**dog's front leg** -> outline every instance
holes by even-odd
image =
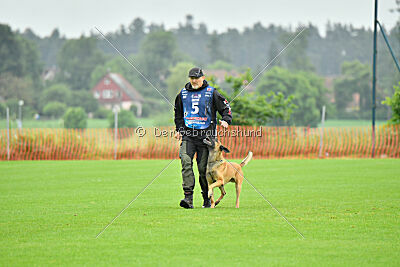
[[[216,187],[221,187],[219,186],[223,185],[223,180],[221,179],[216,179],[218,180],[210,185],[209,186],[208,196],[211,197],[213,194],[213,189]]]

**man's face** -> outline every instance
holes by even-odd
[[[197,78],[193,77],[189,77],[189,79],[193,89],[197,89],[201,87],[203,84],[203,82],[205,78],[205,76],[204,76]]]

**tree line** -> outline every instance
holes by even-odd
[[[235,99],[232,111],[237,113],[237,124],[258,125],[272,124],[287,125],[317,125],[322,105],[328,106],[328,118],[351,119],[369,119],[371,107],[371,83],[372,33],[370,29],[356,28],[350,25],[327,24],[325,36],[321,36],[317,28],[311,24],[298,26],[294,29],[271,25],[267,27],[257,23],[241,32],[235,29],[229,29],[224,33],[209,32],[205,23],[195,24],[193,16],[187,15],[184,23],[174,29],[166,30],[163,25],[151,24],[147,26],[143,19],[137,17],[126,27],[122,25],[119,29],[106,35],[146,77],[156,87],[171,100],[185,83],[188,69],[194,65],[209,69],[237,70],[240,76],[227,76],[222,84],[216,86],[230,99],[235,98],[239,91],[252,81],[252,86]],[[81,107],[88,113],[101,117],[107,117],[107,111],[98,106],[89,91],[107,71],[119,72],[147,99],[143,109],[143,116],[151,116],[155,113],[168,113],[169,107],[142,76],[137,73],[97,32],[75,39],[67,39],[56,29],[48,37],[38,37],[30,28],[22,32],[13,32],[9,26],[2,24],[0,28],[0,95],[16,114],[18,99],[24,99],[27,110],[50,116],[60,117],[68,107]],[[394,94],[394,87],[400,78],[382,40],[380,39],[378,57],[378,103]],[[400,54],[400,27],[398,22],[395,27],[387,31],[396,54]],[[50,81],[42,81],[41,76],[43,70],[52,66],[58,67],[55,78]],[[387,119],[392,113],[381,104],[378,110],[378,118]],[[280,51],[296,34],[300,35],[281,56],[273,60]],[[255,77],[265,66],[267,62],[271,62],[269,67],[261,76]],[[360,104],[351,109],[351,103],[356,95]],[[332,88],[327,88],[326,77],[333,78]],[[212,82],[214,77],[208,77]]]

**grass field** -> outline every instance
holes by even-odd
[[[243,186],[240,209],[234,209],[235,196],[233,183],[226,186],[227,196],[216,209],[202,209],[198,183],[196,187],[194,210],[184,210],[177,205],[182,196],[180,170],[180,163],[177,159],[154,182],[97,240],[96,236],[156,175],[170,160],[134,161],[68,161],[0,162],[0,200],[1,206],[0,229],[0,266],[21,265],[204,265],[311,265],[362,266],[367,265],[400,266],[400,160],[253,160],[244,168],[245,176],[305,235],[304,240],[245,182]]]

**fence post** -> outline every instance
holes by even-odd
[[[9,109],[7,106],[6,111],[6,115],[7,131],[7,159],[9,162],[10,158],[10,136],[9,119]]]
[[[114,114],[114,123],[115,121],[114,128],[115,126],[114,133],[114,145],[115,143],[114,152],[114,160],[118,159],[117,158],[117,150],[118,142],[117,144],[118,138],[118,116],[119,108],[120,107],[116,106],[113,108]]]
[[[375,123],[376,103],[376,64],[377,58],[376,60],[377,52],[377,20],[378,4],[378,0],[375,0],[374,21],[373,43],[373,62],[372,69],[372,146],[371,157],[374,158],[375,156]]]
[[[325,104],[322,108],[322,117],[320,131],[320,137],[319,158],[323,157],[322,156],[323,140],[324,128],[325,116],[326,108]]]

